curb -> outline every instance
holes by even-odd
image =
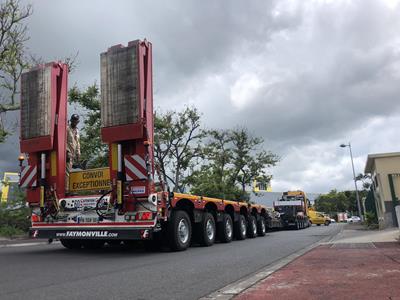
[[[297,258],[303,255],[321,244],[330,242],[338,235],[343,231],[343,226],[340,231],[336,234],[330,237],[326,237],[286,257],[281,259],[276,262],[271,264],[257,272],[236,281],[206,296],[199,298],[199,300],[226,300],[231,299],[257,283],[271,275],[273,273],[282,268]]]

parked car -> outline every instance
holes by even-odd
[[[357,216],[353,216],[347,219],[347,223],[356,223],[361,222],[361,218]]]
[[[336,223],[336,220],[332,218],[330,220],[331,223]]]
[[[311,209],[309,209],[308,213],[309,221],[310,225],[315,224],[318,226],[322,225],[323,223],[326,227],[327,226],[332,222],[330,222],[330,218],[326,217],[323,213],[315,211]]]

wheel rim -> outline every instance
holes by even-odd
[[[243,237],[245,234],[246,236],[246,226],[245,221],[242,217],[241,222],[241,229]]]
[[[188,241],[189,237],[189,230],[188,225],[185,219],[181,219],[178,225],[178,236],[180,241],[184,244]]]
[[[214,238],[214,227],[211,220],[209,220],[211,219],[207,220],[206,227],[206,231],[208,239],[211,240]]]
[[[232,237],[232,225],[230,221],[229,220],[228,218],[225,223],[226,235],[229,239],[230,238]]]
[[[256,235],[257,234],[257,230],[256,223],[255,219],[253,219],[252,224],[253,234]]]
[[[262,233],[265,233],[266,229],[265,226],[265,222],[263,221],[261,221],[261,227]]]

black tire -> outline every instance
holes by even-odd
[[[297,219],[295,222],[295,229],[298,230],[300,229],[299,221]]]
[[[257,237],[257,224],[256,219],[253,215],[249,215],[248,219],[247,222],[248,220],[247,226],[248,224],[247,233],[249,238],[253,238]]]
[[[94,250],[102,248],[104,246],[105,242],[104,240],[85,240],[81,242],[83,243],[82,244],[85,249],[87,249]]]
[[[320,226],[322,224],[317,224],[315,225]]]
[[[82,244],[81,240],[65,239],[61,239],[60,241],[61,243],[65,248],[73,250],[74,249],[80,249],[82,246]]]
[[[198,235],[198,242],[199,242],[201,246],[210,246],[214,244],[216,236],[216,229],[215,222],[214,218],[212,214],[208,212],[204,212],[203,214],[202,221],[198,224],[196,225],[197,229],[196,232]]]
[[[224,214],[222,218],[222,221],[217,223],[217,234],[219,241],[223,242],[224,243],[228,243],[232,241],[233,237],[233,224],[231,216],[228,214]]]
[[[242,215],[240,215],[238,221],[234,223],[234,233],[237,240],[242,240],[246,239],[247,230],[246,221],[245,217]]]
[[[266,223],[264,218],[262,217],[260,217],[259,221],[257,223],[257,229],[258,235],[262,237],[263,236],[265,236],[266,232]]]
[[[327,226],[331,225],[330,224],[330,222],[329,221],[325,221],[324,225]]]
[[[178,210],[176,211],[172,211],[170,220],[168,223],[168,236],[169,246],[172,251],[181,251],[186,250],[189,246],[191,241],[192,229],[191,223],[190,219],[188,215],[185,211]]]

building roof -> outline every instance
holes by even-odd
[[[390,153],[385,153],[369,154],[367,158],[366,167],[365,165],[364,173],[371,173],[373,168],[375,158],[381,158],[396,157],[396,156],[400,157],[400,152],[392,152]]]

